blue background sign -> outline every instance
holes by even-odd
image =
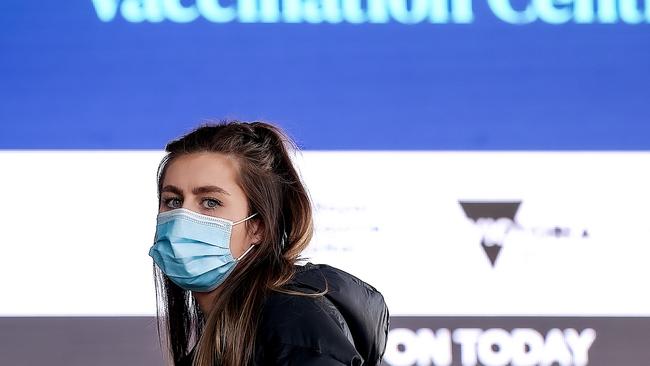
[[[351,0],[238,0],[234,1],[112,0],[79,0],[60,2],[3,2],[0,9],[0,149],[162,149],[165,142],[209,118],[267,119],[287,128],[303,149],[332,150],[650,150],[650,4],[634,1],[573,1],[561,6],[549,0],[525,1]]]

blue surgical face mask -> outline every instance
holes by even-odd
[[[158,213],[155,241],[149,252],[155,263],[168,278],[183,289],[201,292],[207,292],[213,290],[223,282],[235,267],[236,263],[250,251],[254,245],[248,248],[239,258],[235,259],[230,250],[230,240],[232,227],[253,217],[258,213],[236,222],[221,218],[205,215],[183,208]]]

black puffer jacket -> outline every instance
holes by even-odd
[[[309,297],[272,292],[263,307],[256,342],[254,366],[340,366],[344,365],[363,366],[378,366],[384,353],[389,326],[389,312],[382,295],[375,288],[352,275],[329,265],[308,263],[303,266],[296,266],[296,274],[293,280],[285,287],[302,292],[319,292],[325,289],[325,279],[328,285],[328,291],[325,296]],[[191,354],[178,366],[190,366]]]

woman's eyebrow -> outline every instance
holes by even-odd
[[[167,186],[163,187],[162,192],[171,192],[180,195],[182,195],[182,190],[175,186],[171,185],[165,185]]]
[[[215,192],[230,195],[230,193],[220,187],[212,185],[207,186],[202,186],[194,188],[192,191],[193,194],[196,195]],[[162,190],[162,192],[171,192],[179,195],[183,195],[183,191],[179,188],[175,186],[171,185],[166,185]]]
[[[210,186],[203,186],[194,188],[192,191],[193,194],[196,195],[207,193],[211,193],[215,192],[230,195],[230,193],[220,187],[212,185],[208,185]]]

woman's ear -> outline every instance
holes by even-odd
[[[263,225],[259,219],[255,218],[251,219],[249,231],[248,233],[252,243],[257,244],[261,242],[262,235],[263,229]]]

